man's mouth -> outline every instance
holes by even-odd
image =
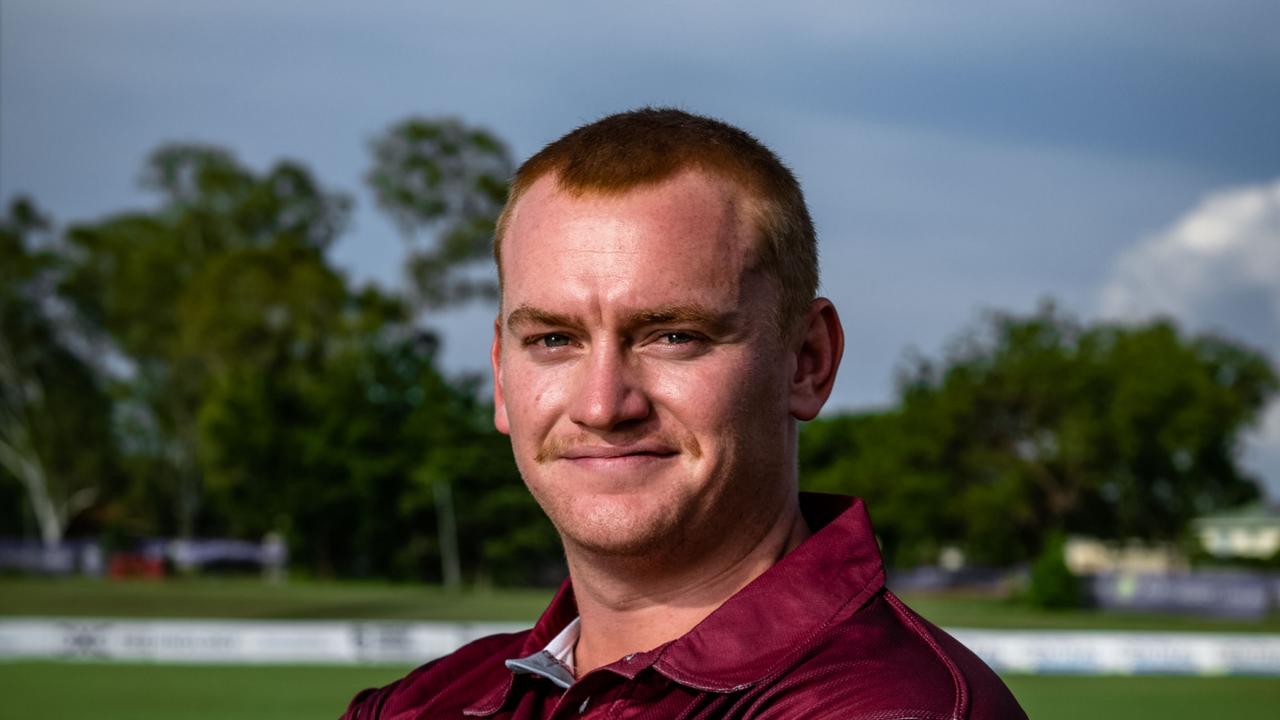
[[[658,459],[670,457],[679,454],[677,450],[667,445],[647,444],[645,445],[619,446],[598,446],[570,447],[557,454],[557,458],[568,460],[591,461],[623,461],[629,459],[641,460],[646,459]]]
[[[545,463],[558,460],[606,464],[612,461],[618,463],[641,463],[668,459],[681,455],[686,455],[695,460],[701,457],[700,445],[691,436],[687,441],[681,442],[671,437],[659,435],[645,438],[616,438],[622,442],[610,443],[594,437],[555,436],[547,439],[540,448],[535,457],[536,462]]]

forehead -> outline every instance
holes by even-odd
[[[619,193],[572,193],[561,189],[555,176],[544,176],[529,187],[517,201],[502,241],[502,267],[505,305],[518,294],[520,302],[529,302],[536,296],[571,290],[592,291],[607,299],[609,294],[710,291],[738,285],[750,264],[752,247],[751,203],[748,195],[732,182],[698,172],[685,172],[665,181]]]

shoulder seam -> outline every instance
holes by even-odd
[[[968,696],[967,683],[960,669],[931,634],[897,596],[886,590],[885,597],[891,607],[908,628],[925,642],[948,670],[952,677],[956,692],[956,701],[952,716],[955,720],[963,720],[968,715]]]

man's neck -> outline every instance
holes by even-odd
[[[682,636],[812,534],[794,502],[756,537],[737,544],[726,544],[696,563],[686,563],[676,567],[594,558],[566,549],[581,621],[581,632],[575,653],[576,670],[578,677],[631,653],[647,651]]]

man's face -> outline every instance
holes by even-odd
[[[770,320],[777,296],[772,283],[749,266],[752,231],[744,194],[728,182],[690,171],[661,184],[613,196],[573,196],[558,190],[554,176],[541,178],[522,196],[505,234],[503,249],[504,296],[494,341],[495,424],[511,437],[517,465],[531,491],[568,544],[617,557],[693,549],[738,528],[767,524],[790,489],[795,435],[788,408],[787,381],[795,365]]]

